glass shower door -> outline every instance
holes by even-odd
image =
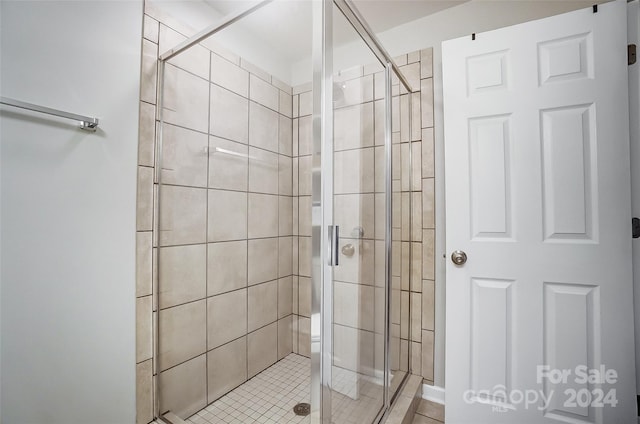
[[[312,382],[312,398],[323,423],[376,423],[383,417],[394,394],[389,391],[390,380],[396,390],[406,374],[399,371],[399,363],[408,363],[408,352],[398,348],[392,349],[396,356],[390,355],[390,318],[410,311],[391,311],[391,200],[392,131],[391,126],[392,93],[391,66],[387,68],[372,51],[363,27],[354,25],[354,14],[349,14],[349,6],[343,2],[324,2],[323,29],[325,33],[322,60],[316,50],[314,74],[314,200],[314,262],[316,274],[314,280],[314,312],[312,319],[312,355],[312,377],[316,372],[321,390],[313,396],[315,386]],[[319,19],[317,13],[313,18],[317,27]],[[407,358],[403,361],[399,357],[403,353]],[[317,39],[313,46],[318,49]]]
[[[333,224],[339,228],[337,262],[333,269],[332,366],[331,370],[332,388],[331,409],[333,422],[338,423],[356,422],[372,423],[385,407],[385,308],[386,304],[385,275],[385,133],[385,75],[384,68],[341,12],[334,7],[333,97]]]

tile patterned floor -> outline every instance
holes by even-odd
[[[310,423],[309,417],[296,416],[292,409],[299,402],[310,402],[310,359],[295,354],[291,354],[262,372],[186,420],[190,424],[249,424],[253,423],[268,424],[283,424]],[[332,397],[333,420],[334,424],[361,424],[373,421],[381,406],[382,389],[381,382],[373,378],[339,368],[334,368],[333,382],[335,390]]]
[[[193,424],[248,424],[252,423],[275,424],[303,423],[310,421],[308,417],[296,416],[293,412],[293,407],[299,402],[309,402],[310,363],[308,358],[294,354],[290,354],[285,358],[262,372],[188,419],[186,423]]]

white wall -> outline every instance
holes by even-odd
[[[80,423],[130,424],[135,422],[135,215],[138,112],[142,17],[142,0],[114,1],[1,1],[0,92],[5,96],[101,118],[100,130],[93,134],[79,130],[73,122],[3,107],[0,113],[1,291],[1,421],[7,424]]]

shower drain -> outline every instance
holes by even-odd
[[[310,413],[310,404],[308,403],[298,403],[300,404],[295,405],[293,409],[294,413],[299,416],[308,416]]]

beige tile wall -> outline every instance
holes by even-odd
[[[293,253],[293,228],[292,89],[229,52],[199,45],[170,61],[165,70],[162,186],[160,190],[155,175],[157,160],[156,134],[160,124],[156,119],[157,87],[157,56],[177,44],[192,32],[146,5],[144,26],[139,155],[137,229],[137,423],[146,424],[153,420],[154,385],[160,384],[162,412],[169,410],[184,418],[197,411],[285,356],[292,351]],[[159,355],[154,354],[153,325],[156,313],[159,325]],[[153,234],[156,222],[160,230]]]

